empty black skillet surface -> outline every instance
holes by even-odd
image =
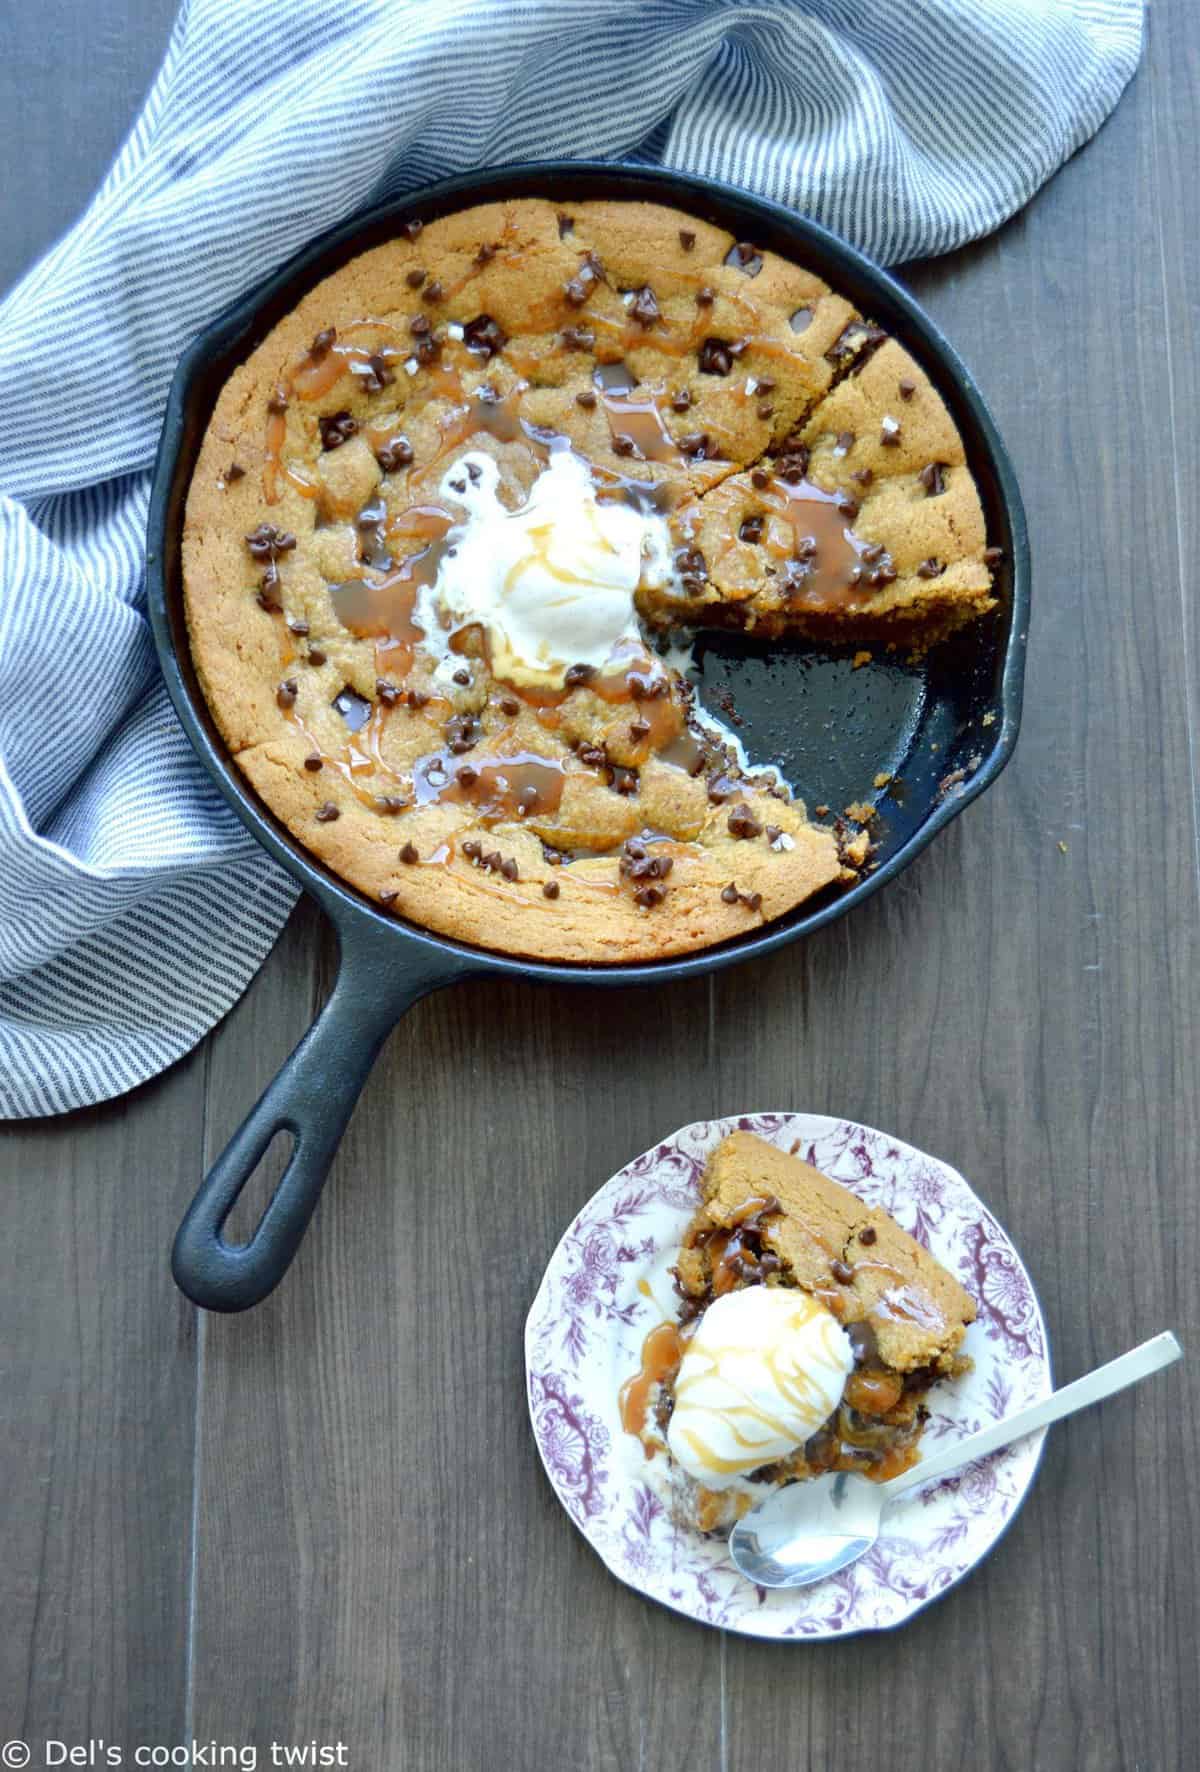
[[[172,1270],[181,1289],[200,1306],[233,1312],[257,1303],[277,1285],[296,1252],[350,1113],[381,1044],[404,1011],[427,992],[462,979],[489,974],[597,986],[663,983],[764,954],[828,923],[888,884],[958,812],[994,780],[1012,752],[1019,725],[1030,592],[1027,527],[1013,470],[995,427],[967,371],[911,296],[854,250],[815,224],[736,189],[654,169],[555,161],[463,176],[370,211],[324,236],[210,326],[185,353],[171,387],[154,478],[148,524],[148,604],[160,661],[176,712],[217,788],[265,848],[322,906],[339,932],[340,970],[335,988],[318,1018],[205,1178],[176,1238]],[[683,958],[616,966],[535,962],[468,947],[386,914],[319,864],[258,801],[225,750],[199,687],[189,654],[182,598],[181,537],[187,489],[210,415],[224,382],[308,288],[359,252],[392,237],[401,218],[429,219],[480,201],[536,196],[561,204],[600,198],[656,201],[688,211],[809,267],[900,340],[929,374],[959,426],[983,502],[990,542],[1003,550],[997,612],[914,663],[877,652],[868,663],[803,644],[765,648],[735,636],[706,634],[697,645],[700,699],[724,718],[731,694],[747,749],[754,761],[776,761],[807,803],[839,808],[868,796],[876,774],[896,775],[902,784],[883,798],[876,870],[848,891],[829,891],[757,932]],[[232,1207],[276,1131],[295,1135],[291,1160],[251,1242],[235,1247],[222,1234]]]

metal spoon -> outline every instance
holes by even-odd
[[[837,1473],[785,1486],[736,1523],[729,1538],[731,1557],[740,1572],[759,1587],[787,1588],[813,1584],[850,1564],[870,1549],[880,1535],[881,1516],[893,1501],[979,1458],[1120,1391],[1179,1359],[1183,1351],[1174,1335],[1166,1331],[1040,1401],[940,1451],[898,1477],[880,1485],[855,1474]]]

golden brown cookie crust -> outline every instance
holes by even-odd
[[[976,1304],[958,1281],[882,1209],[865,1205],[856,1195],[799,1158],[752,1134],[741,1132],[730,1134],[711,1154],[704,1179],[703,1222],[729,1226],[751,1198],[774,1196],[783,1212],[764,1221],[762,1238],[783,1260],[792,1279],[803,1289],[836,1300],[840,1321],[871,1323],[883,1362],[898,1373],[926,1366],[951,1368],[967,1327],[976,1317]]]
[[[362,514],[382,499],[391,558],[417,557],[457,511],[429,519],[444,471],[468,449],[492,454],[510,504],[524,496],[539,465],[527,427],[567,437],[602,480],[667,486],[678,540],[704,556],[704,576],[676,597],[638,596],[647,623],[732,620],[765,633],[806,629],[835,634],[858,619],[932,633],[981,613],[993,603],[980,504],[954,424],[921,368],[811,273],[683,213],[657,205],[599,202],[560,207],[532,199],[474,206],[364,253],[310,291],[231,377],[215,406],[189,492],[184,535],[185,596],[193,659],[223,738],[260,797],[325,865],[399,914],[458,939],[530,957],[615,963],[676,954],[717,943],[776,918],[850,874],[833,834],[713,752],[689,775],[686,697],[677,678],[654,703],[603,696],[584,684],[548,711],[493,680],[479,649],[464,658],[464,682],[432,689],[424,651],[345,626],[330,589],[364,579]],[[793,530],[769,508],[783,481],[754,484],[755,465],[801,453],[811,486],[855,506],[854,532],[892,576],[825,611],[789,605],[768,567]],[[438,752],[451,772],[543,756],[556,772],[549,804],[498,813],[470,799],[418,796],[413,771]],[[596,363],[621,360],[653,396],[654,412],[639,420],[594,388]],[[759,549],[737,532],[762,505],[767,540]]]

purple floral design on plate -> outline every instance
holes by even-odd
[[[723,1540],[703,1538],[675,1521],[659,1485],[661,1461],[647,1461],[640,1443],[622,1432],[617,1408],[620,1384],[638,1368],[645,1333],[674,1309],[668,1271],[697,1200],[708,1152],[732,1130],[747,1130],[796,1153],[893,1216],[961,1279],[980,1306],[965,1347],[976,1359],[973,1373],[933,1394],[925,1441],[946,1444],[1048,1393],[1050,1384],[1044,1327],[1033,1286],[1010,1241],[961,1176],[943,1163],[871,1128],[822,1116],[776,1113],[691,1124],[629,1164],[593,1196],[563,1237],[546,1270],[525,1329],[530,1420],[548,1477],[570,1515],[615,1575],[639,1591],[704,1623],[773,1639],[816,1639],[896,1626],[954,1584],[991,1548],[1021,1503],[1036,1470],[1041,1438],[998,1453],[897,1504],[880,1543],[860,1562],[815,1588],[769,1593],[748,1584],[732,1566]]]

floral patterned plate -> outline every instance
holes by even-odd
[[[728,1133],[740,1128],[797,1153],[870,1203],[883,1207],[960,1278],[980,1306],[964,1347],[976,1362],[972,1374],[934,1390],[924,1444],[963,1436],[1047,1394],[1052,1387],[1044,1324],[1030,1279],[1007,1236],[959,1174],[946,1165],[876,1130],[819,1115],[770,1113],[691,1124],[626,1166],[594,1195],[564,1235],[546,1271],[526,1324],[527,1387],[533,1430],[548,1477],[570,1516],[615,1575],[638,1591],[703,1623],[770,1639],[819,1639],[900,1625],[960,1580],[991,1548],[1014,1516],[1036,1472],[1043,1435],[1024,1441],[896,1504],[875,1548],[851,1567],[815,1586],[789,1591],[760,1591],[735,1571],[723,1540],[704,1537],[674,1522],[664,1498],[665,1458],[646,1459],[640,1442],[620,1429],[619,1385],[639,1367],[644,1335],[676,1307],[669,1272],[696,1201],[708,1152]]]

